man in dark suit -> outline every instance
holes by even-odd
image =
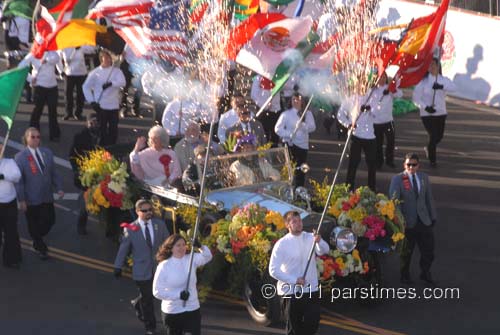
[[[123,236],[114,264],[115,269],[114,274],[117,278],[121,276],[121,270],[128,254],[132,252],[133,265],[132,270],[132,278],[136,283],[140,293],[139,297],[133,300],[134,307],[138,310],[138,317],[144,322],[146,330],[146,335],[153,334],[156,327],[156,323],[152,290],[153,275],[157,265],[155,257],[158,249],[168,236],[169,234],[165,224],[159,220],[153,219],[153,208],[152,204],[149,200],[141,199],[136,202],[135,207],[138,219],[124,227]]]
[[[87,126],[79,133],[75,134],[69,154],[69,158],[74,174],[74,183],[77,188],[80,189],[79,205],[80,207],[77,228],[78,234],[83,235],[87,234],[86,228],[88,216],[83,195],[86,190],[82,185],[79,178],[80,174],[80,171],[76,162],[78,157],[85,155],[90,151],[94,150],[101,141],[99,124],[97,117],[97,113],[90,113],[87,117]]]
[[[266,144],[267,142],[263,126],[259,120],[252,119],[250,111],[248,105],[246,105],[238,110],[239,121],[233,126],[226,130],[226,138],[231,134],[239,133],[243,135],[253,134],[257,140],[256,146],[260,146]]]
[[[37,128],[31,127],[25,131],[23,140],[26,146],[26,148],[15,155],[15,160],[21,172],[22,177],[16,185],[17,196],[21,210],[25,211],[29,232],[33,240],[33,248],[39,252],[40,258],[44,260],[48,258],[47,253],[48,248],[43,239],[48,233],[55,222],[55,218],[54,199],[53,192],[56,191],[61,199],[64,195],[62,188],[62,180],[57,172],[54,160],[53,154],[48,148],[40,147],[40,133]]]
[[[405,157],[404,165],[405,171],[394,176],[391,181],[389,192],[390,197],[402,201],[399,205],[406,222],[405,239],[403,250],[401,254],[401,282],[404,284],[413,284],[410,275],[410,271],[411,257],[416,243],[418,245],[421,255],[420,263],[421,271],[420,278],[429,285],[433,286],[435,285],[430,272],[430,268],[434,258],[434,239],[433,228],[436,222],[436,212],[428,175],[418,171],[419,165],[419,158],[417,154],[413,153],[409,153]]]

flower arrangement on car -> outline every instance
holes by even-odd
[[[356,249],[349,253],[343,253],[336,249],[332,249],[328,254],[316,257],[316,260],[319,278],[323,288],[331,288],[338,277],[346,277],[352,274],[357,273],[362,275],[366,273],[370,270],[368,262],[361,259],[359,251]]]
[[[365,238],[380,245],[388,248],[395,249],[400,246],[404,236],[405,223],[404,218],[397,205],[397,201],[389,199],[386,195],[380,193],[376,194],[366,186],[360,187],[354,191],[349,191],[347,185],[343,184],[335,187],[328,211],[328,214],[335,217],[339,226],[350,228],[355,235],[359,238]],[[310,181],[314,188],[313,202],[320,204],[325,204],[329,185],[326,179],[322,183],[312,180]]]
[[[108,152],[102,148],[98,148],[89,152],[85,155],[77,158],[77,163],[81,172],[79,177],[82,185],[86,188],[84,195],[86,206],[88,211],[93,214],[98,214],[104,208],[118,208],[124,210],[133,209],[133,205],[127,182],[129,175],[127,171],[127,167],[125,163],[121,163]]]

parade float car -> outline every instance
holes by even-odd
[[[293,210],[298,212],[303,220],[304,230],[311,231],[317,228],[320,220],[321,214],[311,210],[310,196],[304,187],[294,188],[292,183],[294,170],[286,147],[279,147],[266,150],[209,157],[206,175],[204,213],[200,221],[200,234],[205,235],[210,234],[210,226],[231,211],[232,208],[253,204],[284,214],[288,211]],[[263,278],[257,276],[253,279],[248,279],[244,292],[247,308],[252,318],[259,323],[266,325],[278,322],[281,318],[281,310],[278,298],[274,299],[264,299],[260,290],[263,284],[273,280],[269,278]],[[198,197],[180,192],[174,188],[166,186],[144,183],[142,188],[160,199],[162,209],[167,216],[167,223],[170,231],[184,230],[175,210],[182,204],[187,205],[198,206]],[[320,233],[325,241],[330,242],[330,247],[349,252],[356,246],[357,241],[355,236],[349,229],[337,227],[335,219],[331,217],[326,217],[321,227]],[[185,189],[191,187],[199,189],[198,180],[184,180]],[[297,168],[307,170],[306,165]]]

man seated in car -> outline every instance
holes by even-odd
[[[263,157],[258,157],[258,154],[250,155],[252,154],[242,156],[232,163],[229,169],[234,178],[234,182],[233,186],[239,186],[250,185],[266,181],[276,181],[280,180],[280,174],[278,170],[274,169],[270,163]],[[238,139],[238,140],[234,150],[239,153],[247,153],[254,152],[256,149],[255,143],[257,138],[252,134],[248,134]]]

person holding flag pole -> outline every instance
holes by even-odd
[[[307,155],[309,147],[309,133],[313,132],[316,128],[314,117],[308,108],[312,100],[312,95],[305,107],[304,108],[305,103],[300,93],[295,92],[292,98],[292,108],[287,110],[281,114],[275,126],[275,132],[285,143],[289,145],[291,156],[297,165],[297,169],[295,172],[295,186],[304,186],[305,182],[305,174],[300,168],[307,160]]]
[[[4,242],[2,258],[4,267],[18,269],[22,259],[21,249],[17,224],[18,219],[17,196],[15,185],[21,178],[21,172],[16,163],[13,159],[4,158],[5,148],[8,142],[10,132],[26,78],[29,71],[28,67],[9,70],[0,74],[0,90],[2,93],[0,100],[0,118],[6,122],[8,128],[2,144],[0,144],[0,218],[0,249],[2,245],[2,238]]]

